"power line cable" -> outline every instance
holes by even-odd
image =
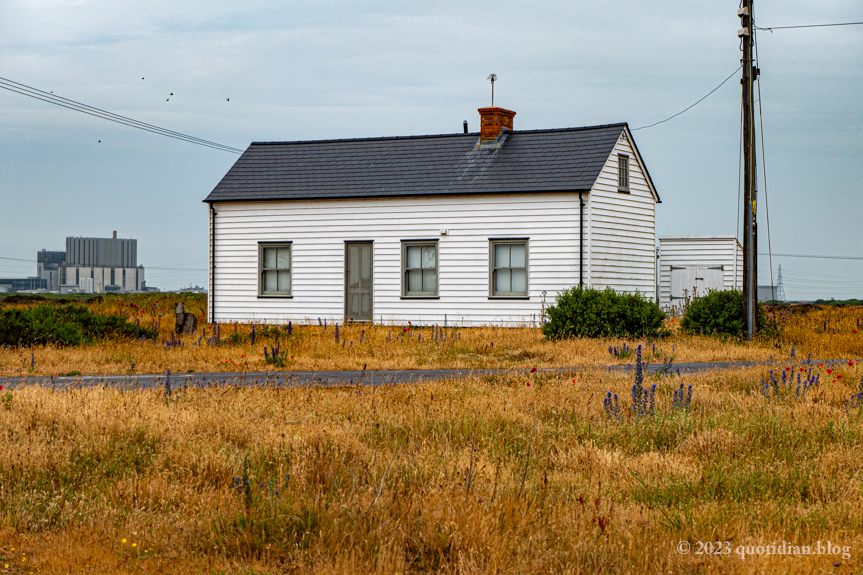
[[[175,267],[153,266],[142,266],[148,270],[165,270],[189,272],[207,271],[207,268],[195,268]],[[6,260],[31,263],[38,263],[38,260],[6,257],[0,256],[0,260]],[[94,266],[97,267],[120,267],[118,266]],[[70,266],[73,267],[95,267],[93,266]]]
[[[182,139],[192,140],[200,143],[225,149],[231,151],[243,152],[242,150],[213,142],[139,121],[91,106],[11,80],[0,77],[0,87],[24,95],[66,107],[72,107],[72,109],[121,123],[132,123],[148,131],[156,130],[166,135],[170,135]]]
[[[741,98],[740,107],[739,145],[738,174],[738,184],[737,207],[737,220],[735,230],[735,234],[738,238],[743,235],[740,226],[741,204],[742,167],[743,133],[743,103]]]
[[[0,259],[5,260],[17,261],[24,262],[28,262],[37,263],[37,260],[26,259],[18,258],[4,257],[0,256]]]
[[[863,257],[841,256],[815,255],[794,254],[780,253],[774,254],[775,255],[782,257],[808,258],[815,259],[826,259],[849,260],[856,260],[863,261]],[[758,255],[766,256],[771,254],[767,253],[759,253]]]
[[[838,275],[801,271],[787,268],[783,269],[783,273],[789,277],[802,276],[800,279],[816,278],[818,280],[829,279],[833,279],[837,281],[856,281],[863,282],[863,277],[859,276]]]
[[[766,27],[762,28],[763,27],[754,26],[758,30],[763,30],[770,31],[784,29],[816,28],[823,27],[848,26],[855,25],[863,25],[863,22],[846,22],[842,23],[817,24],[805,25],[783,26]]]
[[[192,136],[136,120],[110,112],[35,88],[0,76],[0,88],[48,103],[76,111],[99,118],[145,131],[191,143],[236,154],[242,154],[243,150]]]
[[[731,75],[730,75],[712,90],[693,104],[681,111],[661,121],[648,125],[632,129],[634,131],[645,129],[664,123],[684,113],[697,105],[719,89],[723,85],[736,74],[740,67],[739,65]]]
[[[774,285],[772,258],[772,251],[769,218],[769,208],[766,173],[766,165],[763,130],[763,119],[760,88],[760,75],[757,75],[758,102],[759,124],[759,133],[761,145],[762,161],[762,176],[764,184],[765,210],[765,216],[767,231],[769,264],[770,270],[770,275],[771,295],[775,297],[775,293],[776,289]],[[758,56],[757,34],[753,31],[753,46],[755,49],[755,65],[757,71],[759,69]]]

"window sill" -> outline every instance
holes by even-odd
[[[259,299],[292,299],[294,295],[290,294],[258,294],[257,297]]]
[[[491,295],[487,297],[490,300],[529,300],[531,296],[525,295]]]
[[[417,296],[404,295],[400,296],[400,300],[436,300],[440,299],[440,296],[431,296],[433,295],[423,296],[419,295]]]

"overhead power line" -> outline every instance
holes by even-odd
[[[99,118],[134,128],[194,144],[236,154],[242,154],[243,150],[163,128],[110,112],[38,89],[0,76],[0,88],[35,99]]]
[[[736,74],[740,67],[738,66],[730,75],[717,86],[693,104],[681,111],[665,119],[652,124],[635,128],[632,131],[640,130],[652,127],[666,122],[684,113],[697,105],[715,92],[730,79]]]
[[[757,30],[763,30],[770,31],[784,29],[814,28],[825,27],[845,26],[858,25],[863,25],[863,22],[846,22],[842,23],[816,24],[805,25],[783,26],[768,27],[764,27],[764,28],[756,26]]]
[[[165,270],[189,272],[198,271],[207,271],[207,268],[197,268],[175,267],[149,266],[145,266],[145,269],[152,270]],[[0,260],[7,260],[20,262],[37,263],[37,260],[6,257],[0,256]],[[111,266],[95,266],[98,267],[113,267]]]
[[[772,253],[775,255],[785,257],[805,258],[820,259],[854,260],[858,260],[863,261],[863,257],[841,256],[813,255],[794,254]],[[766,256],[771,254],[765,253],[760,253],[757,255],[762,255]]]
[[[37,260],[28,259],[16,258],[4,257],[0,256],[0,260],[7,260],[24,262],[28,262],[37,263]]]

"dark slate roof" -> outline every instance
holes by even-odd
[[[268,142],[252,143],[208,196],[205,202],[226,201],[289,200],[420,196],[460,194],[590,190],[626,124],[617,124],[578,128],[508,132],[499,147],[478,149],[479,133],[464,134],[291,142]]]

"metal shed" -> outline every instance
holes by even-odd
[[[743,259],[741,246],[735,235],[718,235],[714,236],[659,236],[659,302],[661,307],[666,308],[681,305],[686,297],[700,297],[713,290],[734,289],[742,289]]]

